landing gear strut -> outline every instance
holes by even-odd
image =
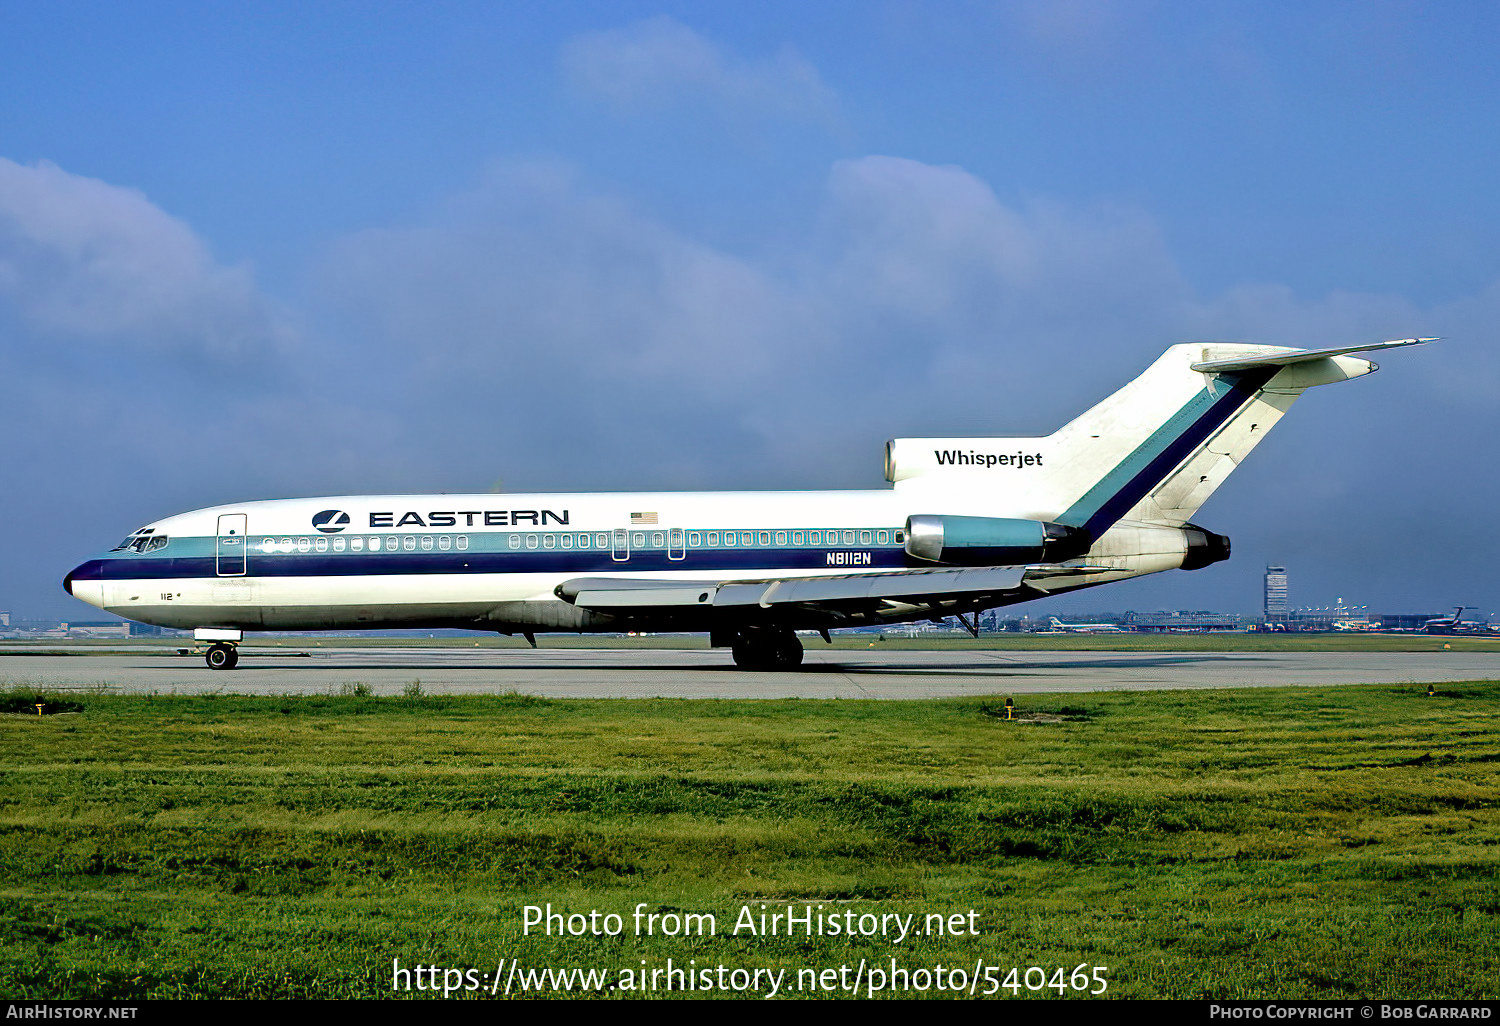
[[[745,630],[737,636],[732,646],[732,654],[737,667],[749,670],[790,670],[800,666],[803,656],[803,647],[795,633],[789,630],[764,628]]]
[[[215,670],[227,670],[232,669],[237,665],[238,659],[237,648],[233,645],[220,642],[210,646],[205,653],[205,660],[209,668]]]

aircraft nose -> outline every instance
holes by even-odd
[[[103,608],[103,587],[95,568],[86,563],[73,568],[62,580],[62,586],[69,594],[89,604]]]

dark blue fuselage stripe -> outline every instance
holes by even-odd
[[[1123,468],[1159,449],[1144,467],[1119,486],[1110,488],[1107,497],[1096,506],[1100,486],[1096,485],[1056,521],[1068,526],[1081,526],[1097,539],[1154,488],[1179,464],[1252,398],[1281,368],[1275,367],[1239,374],[1224,394],[1182,431],[1170,431],[1170,422],[1135,450],[1117,469]],[[1100,485],[1108,485],[1111,474],[1106,476]]]
[[[832,569],[845,570],[905,568],[908,564],[904,549],[761,549],[688,550],[684,559],[669,559],[662,550],[634,551],[628,561],[616,562],[607,551],[442,552],[311,554],[249,554],[248,577],[342,577],[433,574],[646,572],[689,571],[700,573],[752,569]],[[159,580],[216,578],[216,560],[210,556],[189,558],[122,558],[89,560],[73,572],[73,580]],[[829,563],[828,553],[841,554],[850,562]],[[870,562],[854,562],[868,553]]]

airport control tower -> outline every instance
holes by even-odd
[[[1287,621],[1289,613],[1288,596],[1288,579],[1285,567],[1267,565],[1264,579],[1264,592],[1263,615],[1266,624],[1279,623],[1283,624]]]

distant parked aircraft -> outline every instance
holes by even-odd
[[[1424,622],[1423,630],[1431,634],[1483,633],[1489,631],[1489,625],[1479,621],[1462,619],[1462,612],[1469,607],[1461,605],[1455,608],[1455,613],[1451,616],[1434,618]]]
[[[1049,629],[1053,632],[1078,633],[1127,633],[1126,629],[1114,623],[1065,623],[1056,617],[1049,617]]]

